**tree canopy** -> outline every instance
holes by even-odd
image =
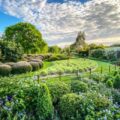
[[[42,50],[47,50],[47,43],[43,40],[42,35],[37,28],[33,25],[29,23],[18,23],[16,24],[11,26],[7,28],[6,27],[5,34],[5,40],[9,41],[13,41],[17,43],[17,44],[21,44],[21,46],[22,46],[25,53],[40,53],[44,51]]]

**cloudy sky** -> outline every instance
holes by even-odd
[[[22,21],[29,22],[33,24],[42,32],[43,36],[43,37],[48,43],[50,45],[56,44],[62,46],[73,43],[74,42],[78,32],[83,30],[86,34],[86,41],[89,43],[96,42],[94,43],[114,44],[119,42],[120,44],[120,0],[0,0],[0,33],[4,32],[5,27],[16,23]]]

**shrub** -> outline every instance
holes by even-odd
[[[26,96],[25,94],[26,98],[25,100],[27,111],[28,116],[29,114],[29,118],[32,118],[34,114],[34,119],[37,120],[52,120],[53,110],[53,108],[50,94],[48,88],[45,84],[39,84],[41,85],[30,86],[27,90],[25,87]]]
[[[105,54],[105,53],[104,49],[94,49],[96,50],[92,50],[90,53],[90,56],[96,58],[100,58],[100,59],[104,58]]]
[[[107,79],[106,85],[111,88],[112,86],[113,88],[113,82],[110,78],[108,81]]]
[[[18,43],[14,43],[16,42],[3,40],[1,41],[0,42],[0,46],[2,50],[1,49],[1,54],[4,59],[4,60],[11,61],[17,61],[22,58],[23,53],[23,49],[21,45]]]
[[[120,103],[120,91],[113,89],[112,92],[113,100],[116,104],[116,101],[119,105]]]
[[[35,62],[39,63],[39,67],[42,68],[43,66],[43,61],[39,59],[33,59],[29,61],[31,62]]]
[[[80,96],[73,93],[69,94],[67,94],[63,96],[62,97],[60,100],[60,105],[59,103],[60,111],[59,109],[60,113],[60,116],[62,120],[81,120],[81,113],[80,115],[81,111],[80,107],[81,103],[81,99],[82,99]]]
[[[9,65],[2,64],[1,66],[0,64],[0,76],[6,76],[10,74],[12,69],[11,68]]]
[[[113,83],[114,88],[119,89],[120,89],[120,75],[118,75],[120,74],[116,75]]]
[[[53,112],[53,108],[50,94],[48,89],[46,85],[44,84],[37,85],[35,84],[31,84],[31,85],[26,87],[24,86],[23,85],[22,89],[16,86],[13,90],[13,86],[11,87],[10,85],[9,92],[7,89],[6,93],[4,93],[5,91],[0,92],[0,103],[4,103],[2,104],[0,104],[0,119],[7,120],[41,120],[52,120]],[[14,84],[15,86],[14,82],[12,85]]]
[[[32,67],[32,71],[34,71],[39,70],[40,66],[39,68],[39,63],[37,62],[28,62],[30,63]]]
[[[53,61],[60,60],[64,60],[68,59],[68,57],[64,55],[60,54],[56,54],[58,55],[53,55],[49,57],[48,61]]]
[[[62,95],[69,93],[70,93],[70,86],[66,84],[63,82],[57,81],[59,82],[53,82],[48,84],[48,87],[50,91],[52,98],[53,103],[56,105],[57,105],[60,99],[61,96],[62,98]]]
[[[77,93],[82,92],[86,92],[88,88],[88,85],[86,83],[79,81],[74,81],[72,82],[71,83],[71,89],[72,91]]]
[[[30,63],[23,61],[15,63],[12,67],[12,72],[13,74],[17,74],[24,73],[32,71],[32,65],[31,67]]]
[[[44,70],[40,72],[40,75],[43,76],[47,76],[48,72],[47,74],[47,71]]]
[[[4,64],[11,66],[12,66],[16,63],[12,62],[8,62]]]

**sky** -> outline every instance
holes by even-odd
[[[112,44],[120,43],[120,0],[0,0],[0,34],[2,34],[7,26],[13,25],[19,22],[28,22],[34,24],[40,31],[43,35],[44,40],[50,45],[55,45],[63,46],[67,45],[72,44],[75,40],[79,31],[84,31],[86,35],[86,39],[87,43],[97,43],[101,44],[101,43],[109,45]]]

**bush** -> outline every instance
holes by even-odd
[[[31,62],[35,62],[39,63],[39,67],[42,68],[43,66],[43,61],[39,59],[33,59],[29,61]]]
[[[58,55],[53,55],[49,57],[48,61],[53,61],[60,60],[64,60],[68,59],[68,57],[62,54],[56,54]]]
[[[23,61],[15,63],[12,67],[12,73],[15,74],[26,73],[32,71],[32,65],[31,67],[30,63]]]
[[[3,64],[1,64],[0,67],[0,76],[6,76],[11,74],[11,69],[12,71],[11,66]]]
[[[26,87],[24,85],[21,90],[18,85],[18,88],[17,86],[13,88],[13,86],[8,89],[7,90],[5,94],[5,91],[0,92],[0,107],[0,119],[3,120],[49,120],[47,119],[52,120],[53,112],[53,108],[50,94],[48,89],[46,85],[44,84],[39,84],[41,85],[36,84],[32,84]],[[15,86],[14,82],[12,85],[14,84]]]
[[[11,66],[11,67],[16,63],[14,62],[8,62],[4,64]]]
[[[105,55],[105,53],[104,49],[94,49],[96,50],[92,50],[90,53],[90,56],[96,58],[103,59]]]
[[[40,72],[40,75],[43,76],[47,76],[48,75],[47,71],[44,70]]]
[[[114,104],[115,103],[117,102],[119,105],[120,103],[120,91],[113,89],[112,91]]]
[[[9,61],[17,61],[22,58],[23,53],[23,49],[21,45],[18,43],[14,43],[16,42],[3,40],[1,41],[0,42],[0,46],[2,50],[1,49],[1,54],[4,60]]]
[[[39,70],[40,66],[39,68],[39,63],[37,62],[28,62],[30,63],[32,67],[32,71],[34,71]]]
[[[60,116],[62,120],[81,120],[81,113],[80,115],[81,111],[80,107],[82,98],[80,96],[73,93],[71,94],[67,94],[63,96],[62,97],[60,100],[60,105],[59,103],[60,111],[59,109],[60,113]]]
[[[74,81],[72,82],[71,83],[71,89],[72,91],[77,93],[82,92],[86,92],[88,88],[88,85],[86,83],[79,81]]]
[[[57,105],[60,99],[61,96],[62,98],[62,95],[69,93],[70,93],[70,86],[66,84],[63,82],[59,82],[61,81],[57,82],[53,82],[48,84],[48,87],[50,91],[52,98],[53,104]]]
[[[107,79],[106,85],[111,88],[113,87],[113,82],[110,78],[108,81]]]
[[[113,83],[114,88],[119,89],[120,89],[120,75],[118,75],[120,74],[116,75]]]
[[[50,94],[48,88],[45,84],[39,84],[41,85],[30,86],[27,90],[25,87],[26,96],[25,94],[26,98],[25,100],[27,111],[28,116],[29,114],[29,118],[32,118],[34,115],[34,119],[37,120],[52,120],[53,110],[53,108]]]
[[[111,118],[111,114],[107,114],[107,113],[106,109],[107,110],[111,112],[113,108],[111,110],[111,102],[107,97],[100,95],[102,94],[95,93],[91,91],[92,92],[81,95],[77,95],[73,93],[71,94],[67,94],[63,96],[60,100],[59,109],[60,107],[59,112],[60,110],[60,116],[62,120],[95,120],[105,118],[103,117],[107,115],[108,120],[109,119]]]

